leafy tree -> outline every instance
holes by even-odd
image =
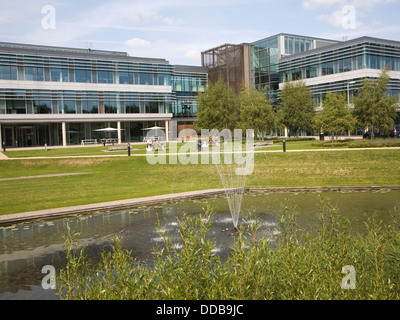
[[[269,131],[275,128],[275,114],[267,98],[263,92],[258,90],[250,90],[249,87],[243,84],[239,97],[241,126],[243,130],[248,129],[253,129],[257,135],[258,133],[262,135],[262,139],[264,140],[264,134]]]
[[[197,129],[216,129],[220,130],[224,129],[228,129],[232,130],[238,127],[239,119],[239,109],[237,100],[232,90],[228,88],[222,77],[221,77],[214,83],[210,83],[207,87],[204,92],[199,94],[197,104],[198,104],[197,119],[195,123]]]
[[[346,130],[350,130],[354,128],[356,121],[348,107],[346,94],[343,93],[339,94],[328,92],[323,102],[323,109],[318,112],[314,119],[314,126],[316,130],[321,130],[321,129],[325,132],[331,132],[331,137],[333,143],[335,137],[337,138],[339,132],[343,132]]]
[[[363,85],[359,91],[358,96],[354,97],[354,114],[359,124],[364,127],[369,129],[371,133],[373,139],[375,131],[380,130],[387,135],[392,128],[397,115],[396,110],[396,105],[398,100],[398,96],[391,96],[387,94],[388,86],[390,79],[387,70],[383,69],[381,72],[379,77],[375,80],[363,79],[362,83]]]
[[[303,81],[297,81],[293,82],[286,82],[280,94],[280,98],[281,102],[280,107],[282,109],[283,117],[283,123],[292,130],[294,131],[296,136],[298,136],[299,131],[312,129],[312,122],[314,114],[314,106],[311,91]]]

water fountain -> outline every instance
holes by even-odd
[[[254,130],[246,130],[246,144],[243,151],[242,136],[242,130],[234,130],[233,140],[231,135],[231,131],[225,129],[220,132],[217,130],[212,130],[210,134],[213,142],[211,151],[212,155],[212,161],[216,166],[225,192],[235,230],[238,226],[241,207],[247,176],[253,172],[254,164]],[[223,137],[223,142],[219,143],[219,137]],[[223,155],[223,161],[220,160]]]

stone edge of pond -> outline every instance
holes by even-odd
[[[0,225],[7,225],[11,224],[37,220],[71,216],[88,213],[106,211],[127,209],[142,206],[151,205],[182,200],[189,200],[199,198],[212,197],[212,196],[224,194],[225,189],[208,189],[206,190],[192,191],[170,194],[120,200],[75,206],[57,208],[26,212],[0,215]],[[388,186],[328,186],[306,187],[248,187],[244,188],[246,192],[253,192],[257,191],[268,192],[288,192],[321,191],[357,191],[378,190],[382,189],[391,190],[400,190],[400,185],[390,185]]]

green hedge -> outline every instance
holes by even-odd
[[[332,141],[317,142],[310,144],[315,147],[332,148],[342,147],[353,148],[369,148],[392,147],[400,147],[400,139],[371,139],[373,140],[365,139],[361,140],[349,140],[330,142]]]

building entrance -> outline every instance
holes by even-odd
[[[18,128],[18,146],[21,147],[29,147],[36,146],[36,142],[35,129],[33,126],[24,126]]]

